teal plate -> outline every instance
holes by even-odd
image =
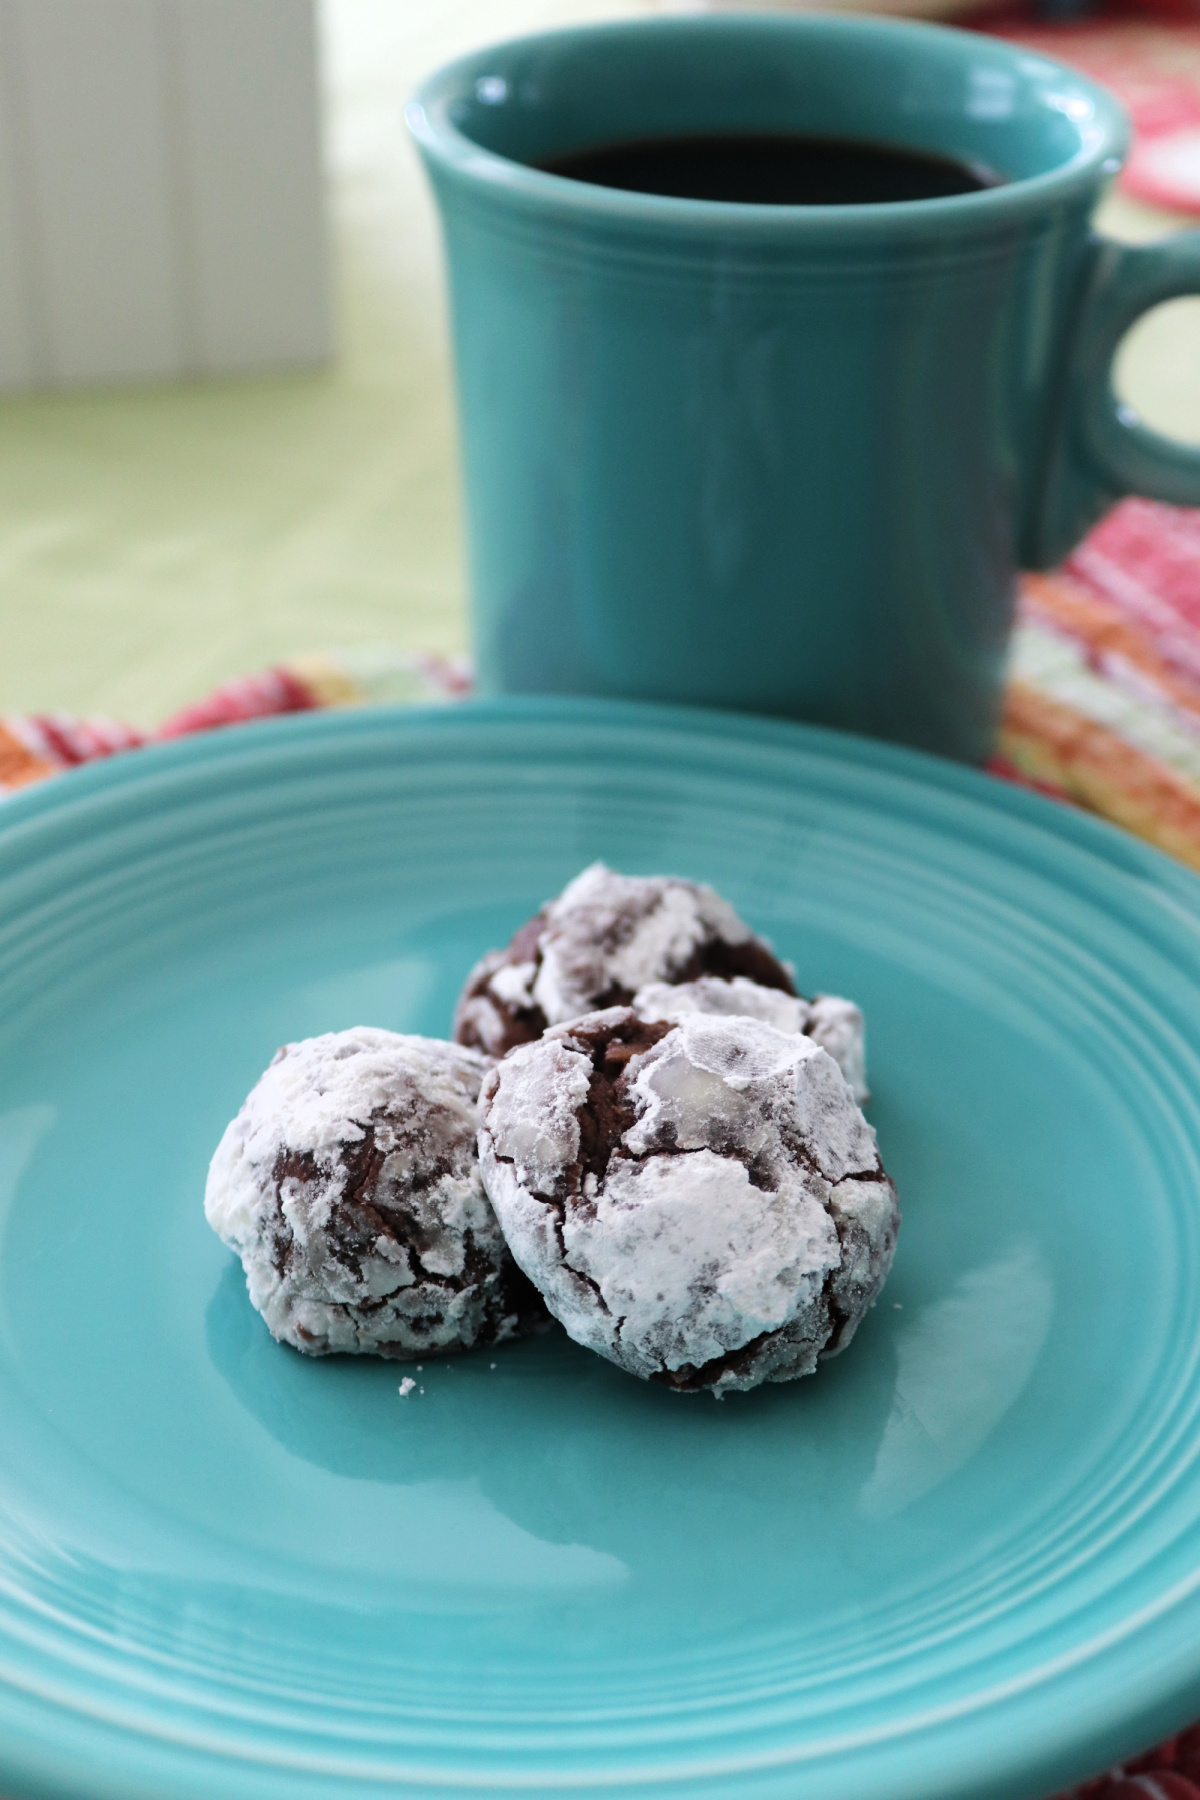
[[[5,803],[0,825],[0,1792],[97,1800],[273,1800],[562,1794],[816,1800],[1029,1800],[1175,1727],[1200,1708],[1200,883],[1153,852],[1066,809],[917,755],[787,725],[604,704],[530,702],[439,712],[363,712],[257,725],[116,761]],[[419,1392],[402,1400],[394,1364],[305,1360],[271,1341],[201,1211],[206,1163],[224,1125],[280,1041],[357,1022],[442,1034],[471,961],[596,856],[626,871],[673,871],[714,882],[796,964],[801,986],[855,995],[868,1016],[875,1123],[906,1214],[893,1276],[850,1351],[810,1380],[713,1403],[640,1384],[556,1335],[422,1368]]]

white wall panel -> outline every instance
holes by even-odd
[[[163,54],[158,0],[15,0],[16,36],[25,93],[25,113],[52,374],[60,382],[171,376],[181,365],[178,250],[162,78]]]
[[[198,348],[202,368],[217,370],[248,369],[320,360],[331,352],[331,330],[317,89],[315,29],[312,6],[292,0],[172,0],[169,10],[173,24],[194,246]]]
[[[313,0],[0,0],[0,388],[253,371],[320,361],[331,348],[328,254],[321,161]]]
[[[24,96],[12,50],[14,35],[13,0],[0,0],[0,389],[30,388],[49,374],[38,352],[41,345],[37,332],[37,300],[31,254],[32,196],[29,189],[23,110]]]

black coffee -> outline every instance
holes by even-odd
[[[913,201],[967,193],[997,185],[1003,178],[987,170],[936,155],[873,143],[785,134],[766,133],[735,135],[713,134],[623,141],[577,151],[540,163],[544,171],[600,186],[677,198],[773,205],[831,205]]]

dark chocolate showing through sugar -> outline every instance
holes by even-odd
[[[593,1070],[586,1104],[579,1112],[580,1158],[569,1174],[569,1191],[565,1204],[579,1203],[584,1179],[589,1174],[603,1181],[614,1153],[620,1149],[622,1136],[637,1122],[635,1109],[628,1099],[626,1073],[629,1062],[666,1036],[673,1027],[665,1022],[648,1023],[627,1015],[624,1019],[571,1029],[571,1040],[591,1051]],[[686,1364],[675,1370],[663,1368],[649,1378],[682,1391],[698,1391],[714,1386],[723,1373],[747,1370],[771,1334],[767,1333],[701,1366]],[[665,1144],[649,1154],[664,1154]],[[596,1287],[599,1304],[604,1302]]]
[[[540,1006],[525,1007],[502,1001],[490,986],[497,967],[541,962],[541,939],[548,919],[544,908],[517,931],[502,955],[502,962],[482,963],[459,999],[460,1014],[466,1001],[487,996],[492,1008],[504,1020],[501,1038],[485,1043],[469,1016],[460,1017],[454,1031],[455,1042],[500,1057],[519,1045],[538,1040],[550,1024]],[[795,995],[796,990],[788,971],[761,940],[751,936],[737,944],[716,937],[698,945],[686,963],[661,977],[676,986],[707,975],[729,979],[740,974],[760,986]],[[634,990],[618,982],[613,982],[589,999],[589,1010],[598,1011],[617,1006],[628,1006],[634,998]]]
[[[570,1193],[577,1198],[582,1191],[583,1178],[589,1173],[602,1180],[625,1132],[635,1124],[636,1112],[627,1097],[626,1071],[630,1061],[666,1036],[673,1027],[663,1022],[647,1023],[628,1013],[619,1021],[571,1028],[571,1041],[590,1051],[593,1069],[586,1106],[579,1111],[580,1157],[570,1176]]]
[[[331,1211],[328,1232],[329,1249],[336,1260],[361,1282],[364,1259],[378,1254],[378,1240],[384,1238],[422,1258],[436,1246],[414,1209],[399,1199],[395,1184],[381,1180],[384,1164],[396,1140],[395,1121],[382,1117],[366,1120],[361,1141],[340,1144],[335,1162],[322,1164],[312,1153],[282,1148],[271,1171],[275,1205],[272,1259],[278,1275],[285,1276],[300,1251],[282,1205],[282,1188],[289,1180],[302,1187],[326,1185],[333,1170],[339,1178],[339,1197]],[[490,1347],[500,1340],[506,1322],[516,1317],[520,1335],[545,1320],[545,1307],[537,1290],[510,1257],[498,1270],[492,1257],[479,1247],[469,1226],[463,1233],[463,1270],[456,1274],[432,1271],[421,1260],[420,1283],[453,1296],[477,1286],[483,1298],[484,1320],[473,1347]],[[405,1187],[409,1195],[432,1188],[444,1177],[456,1173],[452,1160],[432,1161],[406,1171]],[[441,1318],[432,1312],[426,1317],[411,1314],[405,1322],[416,1339],[427,1331],[432,1342]],[[382,1342],[375,1352],[388,1359],[411,1360],[420,1349]],[[354,1303],[358,1315],[381,1311],[388,1299],[361,1297]],[[321,1342],[300,1324],[296,1332],[319,1354]],[[462,1346],[437,1346],[438,1356],[453,1353]],[[379,1144],[377,1126],[393,1142],[386,1148]]]

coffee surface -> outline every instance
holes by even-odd
[[[791,205],[870,204],[922,200],[973,192],[998,184],[1001,178],[986,170],[940,156],[882,144],[787,134],[713,134],[628,140],[575,151],[540,163],[544,171],[590,184],[669,197],[750,204]]]

